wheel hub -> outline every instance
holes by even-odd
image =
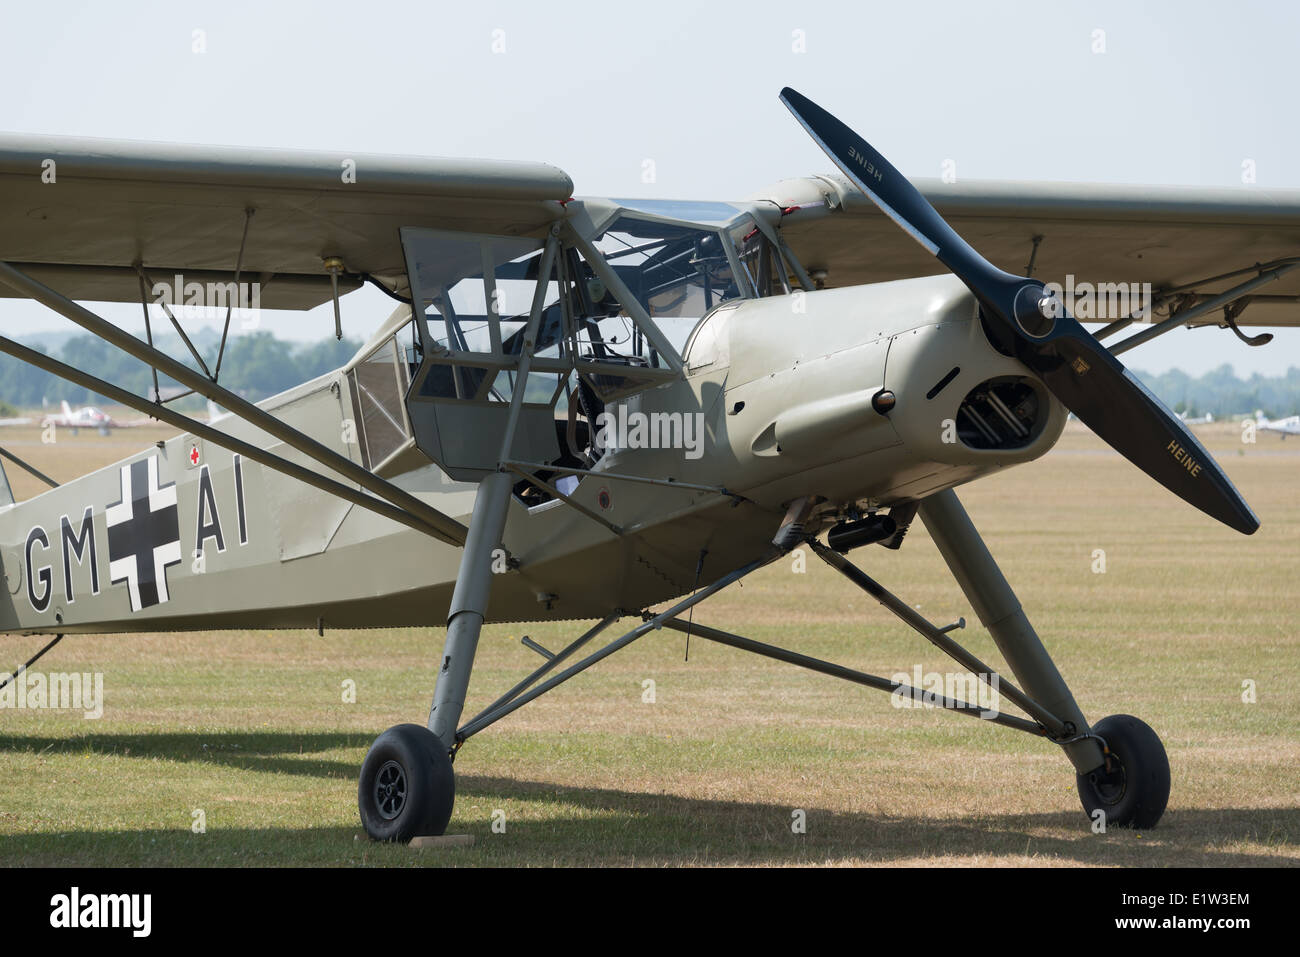
[[[393,820],[400,814],[406,802],[407,782],[404,770],[396,761],[389,760],[380,769],[376,776],[374,788],[375,803],[381,817],[387,820]]]
[[[1122,799],[1126,791],[1126,776],[1124,768],[1118,761],[1114,761],[1114,767],[1109,771],[1093,774],[1090,780],[1099,799],[1107,805],[1115,805]]]

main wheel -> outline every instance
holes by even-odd
[[[415,836],[443,834],[451,816],[455,793],[454,774],[448,753],[436,736],[427,728],[413,724],[402,724],[389,729],[377,738],[363,760],[358,789],[358,801],[361,820],[368,836],[377,841],[407,842]]]
[[[1131,715],[1114,715],[1101,719],[1091,731],[1106,741],[1110,753],[1108,764],[1089,773],[1077,775],[1078,792],[1085,811],[1093,818],[1098,808],[1104,812],[1106,826],[1154,828],[1166,808],[1170,787],[1170,770],[1167,756],[1159,737],[1146,723]]]

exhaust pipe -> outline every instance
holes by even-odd
[[[894,519],[887,515],[873,515],[855,522],[843,522],[830,529],[827,538],[828,544],[836,552],[845,553],[855,548],[887,540],[897,532],[897,524]]]

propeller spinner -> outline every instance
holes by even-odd
[[[799,93],[785,87],[780,99],[828,156],[886,214],[958,277],[978,298],[994,346],[1016,357],[1032,370],[1067,408],[1119,453],[1173,493],[1232,528],[1249,535],[1259,527],[1259,521],[1229,479],[1190,431],[1072,316],[1041,282],[999,270],[962,239],[910,182],[852,129]]]

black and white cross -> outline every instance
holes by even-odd
[[[157,456],[121,466],[121,500],[108,507],[105,514],[108,539],[110,579],[112,583],[127,582],[132,612],[169,600],[165,570],[182,560],[175,482],[159,487]]]

